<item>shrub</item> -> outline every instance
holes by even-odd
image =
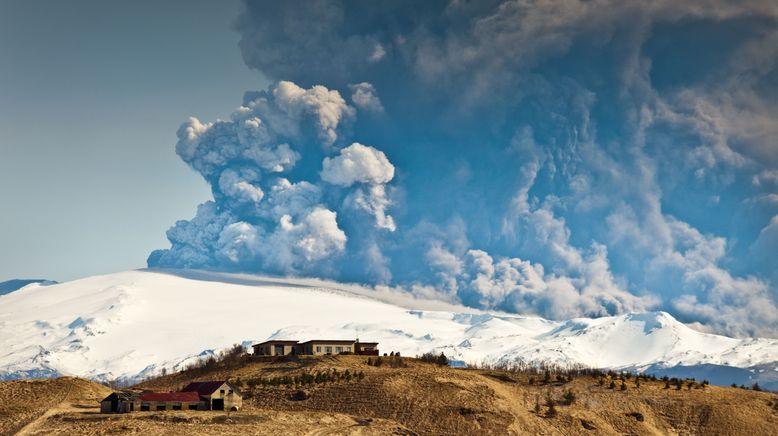
[[[549,395],[546,400],[546,404],[547,408],[546,415],[548,417],[552,417],[557,415],[557,411],[555,407],[555,402]]]
[[[616,388],[616,384],[614,380],[611,380],[609,385],[609,389],[613,390],[614,389]]]
[[[290,395],[290,400],[295,401],[303,401],[308,399],[309,398],[309,394],[305,391],[300,389],[296,391]]]
[[[622,380],[620,387],[621,392],[622,391],[626,391],[627,390],[627,386],[625,382],[625,380]]]
[[[567,390],[563,395],[563,398],[565,402],[565,404],[569,405],[574,403],[573,402],[575,401],[576,397],[575,393],[571,390]]]
[[[762,391],[762,390],[758,383],[754,383],[752,386],[752,390],[757,391]]]

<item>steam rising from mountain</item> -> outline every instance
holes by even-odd
[[[425,1],[366,2],[325,0],[300,2],[248,1],[236,24],[245,63],[277,82],[267,90],[248,93],[228,121],[189,120],[179,129],[176,153],[209,182],[215,199],[200,206],[194,219],[178,222],[167,232],[172,248],[151,253],[148,265],[318,276],[394,287],[412,293],[483,308],[535,314],[557,319],[661,308],[701,330],[740,336],[778,336],[778,143],[778,4],[764,0],[729,2],[720,0],[625,2],[607,0]]]

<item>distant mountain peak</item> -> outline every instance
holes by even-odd
[[[13,292],[31,284],[50,285],[59,283],[51,280],[43,279],[12,279],[6,281],[0,282],[0,295],[9,294],[7,293]]]

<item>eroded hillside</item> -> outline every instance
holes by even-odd
[[[752,435],[773,434],[778,425],[778,394],[709,386],[685,381],[678,386],[657,380],[583,374],[573,377],[478,369],[456,369],[407,358],[381,358],[382,366],[369,365],[365,356],[294,357],[261,359],[243,356],[147,381],[132,388],[157,391],[174,391],[191,381],[227,379],[239,385],[245,396],[243,411],[229,413],[184,411],[146,412],[118,415],[99,415],[98,400],[110,390],[100,385],[74,378],[0,383],[0,433],[4,434],[23,429],[23,434],[219,434],[529,434],[747,434]]]

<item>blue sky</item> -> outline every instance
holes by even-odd
[[[166,243],[164,231],[176,218],[193,214],[197,204],[210,196],[206,185],[178,159],[173,150],[176,126],[192,114],[212,119],[230,112],[244,90],[268,85],[266,80],[243,65],[237,43],[239,37],[230,27],[239,10],[238,1],[169,3],[149,1],[125,2],[82,1],[65,2],[13,0],[0,2],[0,187],[3,211],[0,215],[0,280],[18,277],[39,277],[63,280],[145,266],[147,252]]]
[[[701,330],[740,336],[778,336],[778,90],[778,7],[770,1],[601,2],[496,1],[477,2],[254,2],[160,8],[149,4],[84,4],[58,11],[15,3],[1,54],[16,61],[1,67],[12,79],[2,81],[2,175],[13,211],[0,219],[4,276],[73,277],[144,265],[159,266],[322,277],[399,288],[415,294],[474,306],[560,319],[662,309]]]

